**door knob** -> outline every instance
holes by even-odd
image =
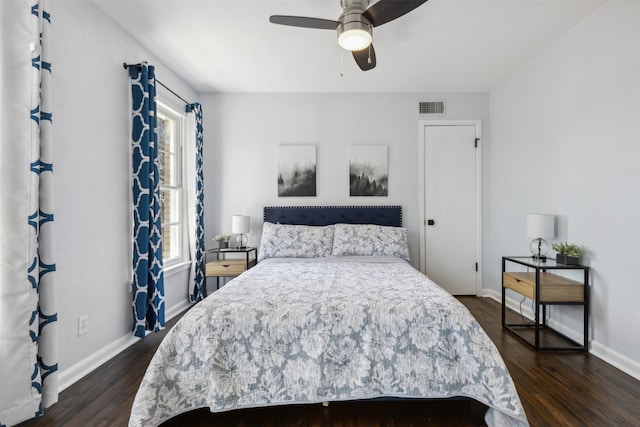
[[[435,225],[435,220],[431,219],[428,219],[427,221],[427,225],[431,226]]]

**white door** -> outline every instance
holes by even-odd
[[[481,244],[479,228],[480,206],[478,195],[479,189],[479,151],[478,146],[479,124],[439,125],[425,124],[423,129],[424,159],[424,242],[423,261],[424,271],[426,275],[453,295],[474,295],[478,293]]]

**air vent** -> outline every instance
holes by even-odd
[[[430,115],[445,115],[445,101],[424,101],[419,103],[419,114]]]

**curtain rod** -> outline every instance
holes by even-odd
[[[194,104],[187,101],[186,100],[156,78],[155,81],[166,89],[175,96],[181,100],[193,110],[194,109],[193,105]],[[126,70],[130,67],[139,66],[138,64],[127,64],[125,61],[123,64],[124,69]]]

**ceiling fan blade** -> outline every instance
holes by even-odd
[[[376,59],[375,50],[372,43],[370,46],[366,48],[359,51],[353,51],[352,53],[355,60],[358,65],[363,71],[367,71],[375,68],[376,64]]]
[[[369,20],[374,27],[376,27],[398,18],[410,12],[425,3],[427,0],[380,0],[367,9],[362,15]]]
[[[277,15],[272,15],[269,19],[271,23],[290,26],[307,28],[318,29],[336,30],[339,23],[335,21],[317,18],[293,16]]]

